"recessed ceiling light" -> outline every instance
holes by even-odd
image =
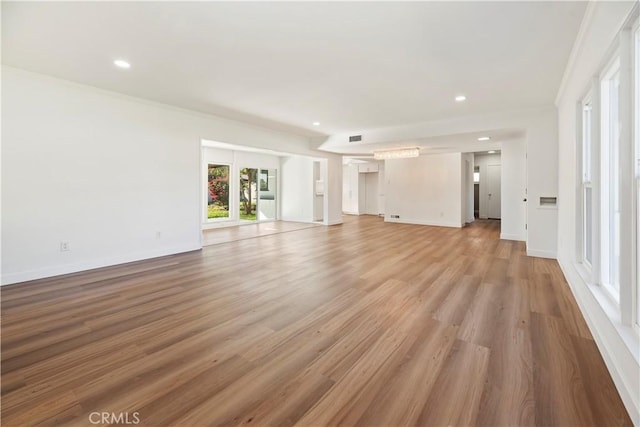
[[[313,123],[314,126],[319,126],[320,124],[320,122],[316,122],[318,121],[314,122]]]
[[[487,154],[493,154],[497,152],[493,150],[492,150],[487,152],[489,153]]]
[[[455,97],[455,101],[458,102],[462,102],[466,100],[467,99],[465,95],[459,95]]]
[[[131,66],[128,62],[120,59],[116,59],[118,60],[114,60],[114,63],[117,67],[125,69],[129,69]]]
[[[489,141],[491,138],[487,136],[482,136],[484,137],[480,137],[479,136],[478,141]]]

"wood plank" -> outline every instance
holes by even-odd
[[[593,410],[590,406],[584,384],[579,370],[578,357],[572,344],[571,336],[566,330],[561,319],[551,316],[533,312],[531,321],[532,347],[534,362],[535,410],[536,425],[598,425],[593,416]]]
[[[433,386],[433,390],[424,406],[416,424],[427,426],[466,426],[475,424],[480,401],[484,387],[489,360],[490,352],[488,348],[457,340],[454,344]]]

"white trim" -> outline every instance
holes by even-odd
[[[526,241],[526,239],[524,236],[515,234],[511,234],[501,233],[500,235],[500,239],[504,240],[521,241]]]
[[[75,263],[13,273],[3,275],[0,286],[34,280],[84,271],[99,268],[106,267],[155,258],[193,251],[201,250],[203,246],[193,245],[177,245],[179,246],[166,247],[144,252],[105,258],[84,262]]]
[[[394,223],[409,224],[419,225],[434,226],[445,227],[462,228],[464,225],[460,223],[446,221],[434,220],[422,220],[407,218],[409,219],[400,219],[392,218],[385,216],[384,222]]]
[[[554,251],[539,250],[527,248],[526,255],[532,257],[547,258],[552,259],[556,259],[558,254]]]
[[[580,276],[574,265],[559,258],[558,261],[575,299],[584,317],[618,391],[634,425],[640,425],[640,375],[629,375],[629,373],[640,373],[640,339],[631,326],[623,325],[619,320],[615,320],[615,310],[611,310],[611,303],[607,303],[608,299],[601,291],[598,286],[587,285]]]
[[[554,103],[557,107],[560,100],[563,96],[570,77],[574,71],[576,61],[584,45],[587,33],[593,21],[594,12],[596,6],[596,2],[588,2],[585,11],[584,15],[575,40],[566,66],[564,71],[558,91]]]

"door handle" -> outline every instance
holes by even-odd
[[[523,202],[527,202],[527,199],[525,198],[524,197]]]

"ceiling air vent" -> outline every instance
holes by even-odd
[[[362,135],[354,135],[349,137],[349,142],[358,142],[362,140]]]

